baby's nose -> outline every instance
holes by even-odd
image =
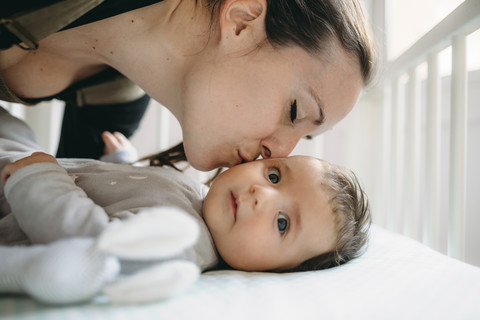
[[[249,193],[251,197],[251,202],[252,208],[256,210],[264,207],[266,203],[273,201],[272,196],[273,198],[275,193],[272,188],[259,184],[252,184],[249,189]]]

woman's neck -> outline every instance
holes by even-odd
[[[199,0],[166,0],[156,4],[54,34],[40,41],[39,49],[35,51],[23,51],[15,47],[0,52],[0,74],[13,92],[22,97],[35,98],[53,95],[65,89],[73,83],[89,77],[110,66],[116,69],[138,84],[153,98],[169,108],[177,118],[182,117],[181,90],[182,80],[208,42],[210,17],[208,11]]]
[[[182,117],[181,90],[179,90],[184,75],[195,62],[197,56],[205,49],[210,38],[210,15],[208,10],[195,0],[167,0],[157,4],[130,12],[116,17],[103,27],[107,30],[102,38],[102,45],[97,45],[97,59],[121,72],[139,85],[153,98],[165,106],[180,120]],[[90,41],[100,42],[94,37],[90,37]],[[90,46],[96,44],[92,42]]]

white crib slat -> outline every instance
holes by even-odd
[[[393,224],[390,225],[391,220],[390,213],[392,205],[393,196],[392,167],[392,130],[391,130],[393,123],[392,94],[392,90],[391,86],[387,86],[384,88],[382,115],[383,113],[381,130],[382,144],[382,183],[376,200],[380,203],[380,209],[376,217],[380,216],[380,222],[377,217],[377,223],[386,228],[393,229]]]
[[[7,108],[12,115],[21,119],[25,119],[26,109],[27,108],[23,105],[15,103],[7,103]]]
[[[393,231],[403,233],[403,227],[405,203],[404,199],[405,191],[404,187],[405,185],[405,162],[403,157],[405,144],[404,145],[405,137],[405,115],[404,92],[399,76],[393,83],[392,105],[393,109],[392,116],[392,166],[394,174],[392,178],[393,182],[393,189],[394,198],[392,204]]]
[[[440,83],[438,57],[438,53],[429,54],[428,61],[427,96],[426,119],[426,152],[425,156],[426,172],[425,181],[426,179],[425,219],[423,226],[423,242],[434,249],[439,250],[439,212],[440,190],[439,186],[440,180],[441,120],[440,95]]]
[[[404,156],[406,177],[405,178],[405,197],[406,201],[405,212],[404,230],[406,234],[415,239],[420,240],[419,227],[418,200],[419,184],[418,180],[419,176],[419,126],[418,122],[419,118],[418,93],[417,87],[418,83],[417,72],[416,67],[412,67],[408,73],[409,77],[407,85],[407,102],[405,108],[405,149]]]
[[[449,222],[448,247],[448,254],[458,259],[464,260],[465,254],[465,207],[466,175],[466,146],[467,124],[466,83],[467,78],[466,61],[466,37],[463,35],[458,35],[452,38],[452,74],[451,97],[451,124],[450,147],[450,166],[449,170],[450,176]]]
[[[399,105],[399,81],[397,77],[392,83],[391,106],[390,120],[391,128],[390,127],[391,135],[390,147],[391,157],[390,156],[391,164],[390,166],[392,170],[390,180],[391,200],[388,209],[388,228],[391,230],[398,231],[397,220],[397,215],[398,209],[397,205],[399,201],[399,192],[398,188],[399,184],[398,181],[399,177],[397,165],[398,161],[398,148],[397,137],[398,133],[397,126],[398,128],[397,116]]]
[[[156,148],[159,150],[166,150],[170,145],[170,114],[167,109],[155,101],[154,103],[154,107],[157,108],[157,117],[156,136],[155,134],[156,140]]]
[[[51,154],[56,154],[57,149],[60,136],[62,120],[63,117],[64,103],[57,100],[53,100],[40,103],[34,106],[24,108],[26,109],[24,118],[26,123],[30,126],[35,133],[38,144],[47,152]]]

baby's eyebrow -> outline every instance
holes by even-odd
[[[291,227],[290,234],[291,240],[289,241],[296,239],[302,228],[302,222],[301,218],[300,207],[298,203],[294,202],[291,208],[292,212],[291,215],[293,215],[293,221],[290,222],[294,224],[289,227]],[[289,166],[288,161],[282,161],[284,173],[283,173],[286,177],[286,183],[292,183],[293,179],[291,178],[294,173],[294,169],[293,169]]]
[[[286,235],[285,239],[287,239],[288,243],[292,244],[296,242],[299,237],[302,227],[302,222],[298,204],[294,202],[293,206],[291,206],[290,210],[292,210],[289,215],[290,219],[290,224],[289,229]]]
[[[281,164],[283,164],[283,175],[288,178],[292,173],[292,169],[291,168],[288,164],[287,161],[281,161]]]
[[[302,223],[301,216],[302,216],[297,206],[295,213],[295,228],[294,226],[295,231],[295,235],[298,235],[301,231],[302,227]]]

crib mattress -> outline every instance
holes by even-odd
[[[363,256],[340,267],[321,271],[285,274],[251,273],[236,271],[217,271],[204,274],[196,284],[184,293],[171,299],[152,304],[136,305],[106,305],[95,301],[89,304],[63,307],[48,307],[24,297],[0,295],[0,319],[59,319],[63,320],[84,319],[116,319],[140,320],[147,319],[375,319],[480,319],[480,268],[469,265],[441,254],[415,241],[372,225],[370,246]]]

